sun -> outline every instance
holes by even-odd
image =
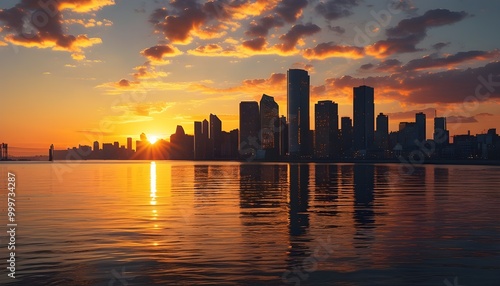
[[[154,144],[160,139],[156,136],[150,136],[148,139],[148,141],[151,143],[149,144]]]

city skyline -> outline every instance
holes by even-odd
[[[390,117],[389,130],[398,130],[400,122],[413,120],[416,113],[425,112],[427,119],[426,138],[432,138],[432,120],[435,110],[447,118],[450,135],[485,133],[500,121],[498,74],[500,67],[500,39],[494,37],[500,4],[492,1],[478,5],[463,1],[418,2],[409,0],[376,2],[364,1],[163,1],[137,2],[102,0],[79,2],[66,0],[36,1],[5,0],[0,3],[0,60],[6,68],[0,71],[2,104],[0,141],[9,143],[11,155],[45,154],[51,143],[62,149],[80,143],[90,144],[97,139],[108,142],[118,140],[123,144],[127,137],[135,137],[142,132],[158,138],[169,138],[181,124],[187,134],[194,134],[193,121],[201,121],[206,118],[207,109],[223,122],[225,131],[238,128],[238,101],[258,101],[263,93],[272,96],[280,107],[279,116],[287,115],[286,89],[286,72],[290,69],[306,69],[311,77],[310,106],[309,113],[314,115],[314,103],[329,99],[339,105],[339,118],[352,116],[352,87],[366,85],[376,88],[375,114],[384,113]],[[314,116],[310,116],[309,129],[315,128]],[[41,17],[34,21],[35,14]]]

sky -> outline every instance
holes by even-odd
[[[92,145],[93,141],[126,143],[126,136],[138,140],[141,133],[167,139],[181,124],[187,133],[193,134],[193,122],[208,119],[210,113],[216,114],[223,122],[223,131],[238,128],[239,101],[259,100],[264,93],[274,97],[280,106],[280,114],[286,115],[286,71],[291,68],[307,69],[311,77],[311,115],[318,100],[332,100],[339,104],[339,116],[352,116],[352,87],[364,84],[375,87],[375,113],[389,114],[390,130],[397,131],[400,121],[415,121],[415,112],[427,113],[427,137],[431,137],[434,114],[447,117],[450,134],[483,133],[492,128],[500,129],[500,39],[498,35],[500,2],[496,1],[324,0],[213,0],[156,0],[152,1],[118,0],[1,0],[0,8],[0,142],[8,143],[11,156],[45,154],[52,143],[58,150],[80,145]]]

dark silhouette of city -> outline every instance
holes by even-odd
[[[389,116],[381,113],[375,117],[375,88],[364,85],[353,88],[353,118],[343,116],[339,121],[338,104],[329,100],[323,100],[316,103],[314,111],[315,123],[315,130],[310,130],[310,77],[307,71],[298,69],[290,69],[287,74],[287,117],[279,115],[279,106],[271,95],[263,94],[260,101],[242,101],[239,106],[239,129],[223,131],[222,122],[216,115],[210,114],[209,119],[202,122],[194,122],[194,135],[187,135],[182,126],[177,126],[175,133],[170,136],[170,140],[161,139],[153,143],[149,142],[146,134],[142,133],[133,150],[133,138],[128,138],[125,146],[118,142],[106,143],[94,142],[92,146],[80,146],[64,150],[55,150],[53,144],[49,150],[49,160],[186,160],[211,160],[282,161],[305,160],[340,162],[354,160],[377,160],[396,161],[402,158],[418,162],[425,160],[444,159],[500,159],[500,140],[495,128],[489,129],[486,134],[470,135],[455,135],[451,145],[447,125],[447,118],[435,116],[433,138],[426,138],[426,113],[415,113],[415,122],[400,122],[398,131],[389,132]],[[1,145],[1,160],[8,160],[8,144]]]

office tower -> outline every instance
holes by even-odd
[[[435,117],[434,120],[434,133],[433,138],[435,142],[439,145],[443,144],[445,145],[449,144],[449,132],[446,128],[446,118],[444,117]]]
[[[129,137],[127,139],[127,149],[128,151],[132,151],[132,139],[133,138]]]
[[[288,152],[288,125],[285,116],[281,116],[279,120],[279,155],[282,156],[286,156]]]
[[[418,141],[421,142],[425,142],[426,140],[426,115],[423,113],[421,112],[416,114],[416,121],[418,137]]]
[[[170,158],[173,160],[188,160],[193,159],[194,147],[194,137],[190,135],[185,134],[185,132],[182,126],[178,125],[175,133],[170,136],[171,149],[170,150]]]
[[[221,121],[216,115],[210,114],[210,140],[212,145],[213,143],[212,149],[213,153],[212,153],[214,158],[220,158],[221,154],[222,140],[222,123]]]
[[[349,117],[342,117],[341,120],[341,153],[343,157],[350,157],[350,154],[353,148],[353,134],[352,119]]]
[[[209,124],[208,120],[204,119],[202,123],[202,129],[203,139],[204,149],[203,156],[202,154],[203,159],[208,159],[212,156],[209,155],[212,154],[212,150],[210,145],[211,145],[209,141]]]
[[[332,158],[338,155],[339,144],[338,139],[338,104],[334,102],[326,100],[327,101],[319,101],[315,106],[315,148],[314,155],[319,158]]]
[[[240,115],[239,130],[240,130],[239,139],[239,151],[245,153],[244,150],[252,149],[255,151],[260,149],[259,137],[260,125],[260,119],[259,106],[256,101],[250,101],[246,102],[241,102],[239,111]]]
[[[417,147],[416,143],[415,143],[418,138],[418,132],[417,123],[413,122],[400,122],[399,127],[398,142],[403,148],[403,150],[411,150],[416,148]]]
[[[354,126],[353,130],[354,138],[354,150],[365,150],[373,146],[374,134],[374,88],[365,85],[357,87],[354,87],[353,91],[354,93],[354,105],[353,109],[354,119]]]
[[[93,146],[93,150],[94,152],[98,152],[100,150],[99,146],[99,142],[98,141],[94,141]]]
[[[204,159],[203,156],[205,147],[204,143],[203,136],[202,122],[194,122],[194,158],[195,160],[199,160]]]
[[[54,146],[52,143],[49,149],[49,161],[54,161]]]
[[[381,113],[377,116],[376,121],[376,130],[375,135],[376,143],[377,147],[383,150],[388,150],[389,144],[389,121],[388,116],[383,114],[384,113]]]
[[[307,155],[311,145],[310,138],[310,118],[309,109],[310,105],[309,101],[310,93],[310,78],[307,71],[298,69],[290,69],[287,73],[287,97],[288,113],[287,111],[288,124],[289,154],[293,156],[303,156]]]
[[[278,134],[279,122],[279,106],[275,101],[273,97],[263,94],[260,103],[260,119],[261,141],[262,149],[267,150],[274,149],[272,150],[277,150],[278,144]]]

